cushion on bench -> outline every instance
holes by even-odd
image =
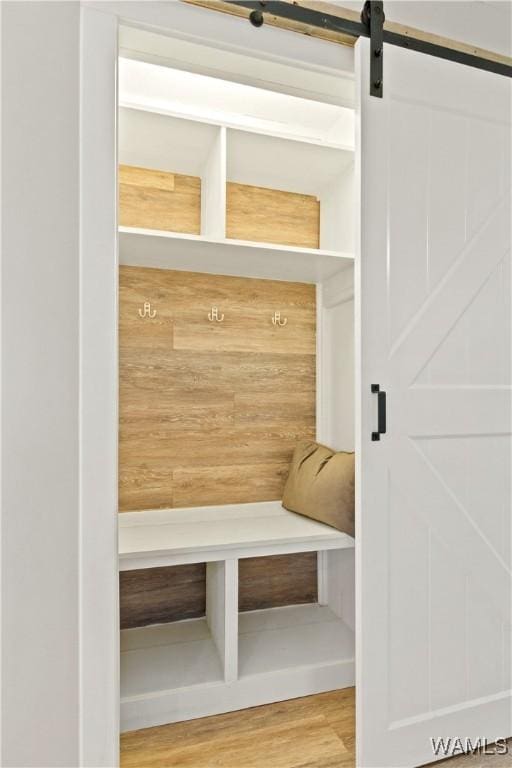
[[[282,504],[287,509],[331,526],[351,536],[354,536],[354,453],[344,452],[336,452],[326,446],[310,441],[300,441],[295,450],[283,496]]]

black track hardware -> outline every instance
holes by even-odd
[[[386,392],[381,390],[379,384],[371,384],[371,392],[378,395],[378,426],[377,431],[373,431],[371,434],[371,441],[380,441],[380,435],[386,433],[387,426],[386,421],[387,421],[386,404]]]
[[[361,15],[361,21],[368,28],[370,35],[370,95],[381,98],[383,94],[383,27],[385,18],[382,1],[370,0],[366,0]]]
[[[379,15],[384,22],[384,13],[372,14],[372,8],[379,5],[382,9],[383,3],[371,0],[369,14],[366,9],[367,2],[363,8],[361,21],[350,20],[280,0],[225,0],[231,4],[259,12],[251,16],[251,23],[255,26],[262,26],[265,12],[280,18],[292,20],[317,28],[340,33],[355,37],[372,37],[372,22],[379,26]],[[443,59],[508,77],[512,77],[512,64],[502,61],[497,61],[481,56],[413,37],[413,36],[390,31],[382,28],[381,54],[374,56],[378,48],[377,42],[372,55],[371,65],[376,65],[374,59],[382,59],[383,43],[405,48]],[[383,88],[383,77],[372,77],[371,86],[380,79],[381,87],[375,95],[381,96]]]
[[[261,10],[253,10],[250,14],[249,19],[252,25],[256,27],[261,27],[264,22],[264,18],[263,14]]]

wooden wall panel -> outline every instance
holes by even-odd
[[[317,557],[316,552],[297,555],[283,555],[260,558],[246,558],[239,560],[239,611],[245,611],[276,607],[285,605],[309,603],[317,601]]]
[[[119,497],[121,510],[177,507],[280,499],[296,440],[315,437],[316,315],[314,285],[130,267],[120,267],[120,370]],[[192,578],[195,592],[180,586],[179,577],[165,572],[175,569],[154,569],[156,573],[135,571],[121,577],[122,624],[127,627],[197,615],[205,601],[197,579]],[[254,608],[316,600],[316,557],[310,553],[243,563],[243,604]],[[146,300],[157,313],[154,319],[140,318],[138,311]],[[222,323],[210,323],[207,316],[213,304],[225,315]],[[289,319],[286,326],[276,328],[270,320],[275,310]]]
[[[206,564],[193,564],[170,567],[163,567],[120,572],[120,607],[121,629],[129,628],[190,618],[194,618],[205,615],[206,583]]]
[[[228,182],[226,193],[226,234],[228,238],[314,248],[319,248],[320,214],[320,203],[314,196]],[[119,191],[120,225],[195,234],[200,234],[201,224],[201,178],[126,165],[119,165]]]
[[[227,204],[226,237],[235,239],[266,242],[287,245],[315,248],[319,248],[320,204],[316,197],[276,190],[228,182],[227,187]]]
[[[120,510],[147,508],[245,502],[280,498],[294,445],[300,438],[315,438],[315,289],[312,285],[131,267],[120,269]],[[148,300],[156,313],[155,319],[140,318],[137,310]],[[213,304],[225,315],[223,323],[210,323],[207,316]],[[283,328],[272,325],[271,316],[278,309],[289,321]]]
[[[120,572],[120,601],[121,629],[198,617],[205,615],[206,595],[206,567],[204,563]],[[317,601],[317,553],[305,553],[298,555],[247,558],[239,561],[239,611],[245,611],[313,602]]]
[[[119,165],[119,216],[121,226],[146,228],[185,233],[200,234],[201,218],[201,178],[125,165]]]

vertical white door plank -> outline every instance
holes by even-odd
[[[226,128],[222,126],[218,130],[209,152],[208,159],[202,177],[201,202],[201,233],[206,236],[220,239],[225,237],[226,225],[226,175],[227,171],[226,148]]]

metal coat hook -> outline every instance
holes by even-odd
[[[146,301],[145,303],[144,301],[143,309],[139,308],[138,313],[141,318],[148,317],[152,320],[156,315],[156,310],[151,310],[151,306],[150,302]]]
[[[287,323],[287,317],[282,320],[281,319],[281,313],[277,310],[272,317],[272,323],[276,326],[278,325],[282,327],[286,325]]]
[[[212,311],[208,313],[208,318],[210,322],[215,322],[213,321],[222,322],[224,319],[224,314],[223,312],[219,318],[218,310],[217,306],[212,306],[211,310]]]

